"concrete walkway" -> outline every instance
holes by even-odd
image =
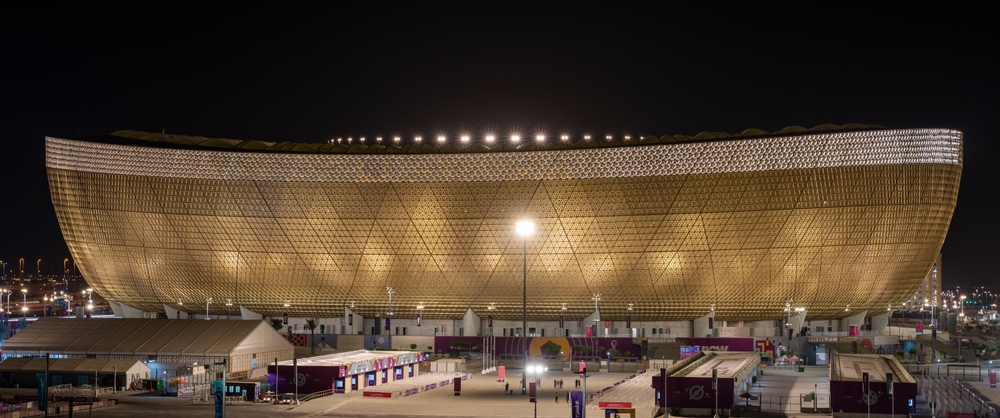
[[[305,413],[309,416],[338,415],[352,416],[394,415],[411,416],[467,416],[508,417],[533,417],[536,404],[530,403],[526,395],[504,395],[504,383],[497,382],[497,373],[483,375],[476,372],[471,380],[463,382],[461,396],[454,396],[453,387],[445,387],[408,397],[388,399],[364,398],[359,395],[337,395],[313,400],[295,408],[296,412]],[[538,394],[537,417],[569,417],[569,405],[566,401],[566,393],[574,390],[574,380],[580,376],[573,373],[549,371],[541,375],[541,388]],[[587,379],[588,393],[592,394],[631,375],[631,373],[594,373]],[[511,389],[517,389],[521,374],[515,370],[507,379]],[[553,379],[563,379],[563,389],[553,389]],[[591,408],[588,412],[588,417],[603,417],[603,413]],[[643,410],[639,416],[645,418],[652,416],[652,406]],[[555,391],[559,392],[558,403],[555,398]]]

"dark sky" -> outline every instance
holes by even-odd
[[[273,141],[320,142],[332,136],[457,133],[488,128],[654,135],[715,131],[738,132],[754,126],[772,132],[789,125],[814,126],[823,123],[874,123],[893,128],[953,128],[965,132],[965,164],[957,209],[943,250],[945,285],[994,284],[1000,267],[1000,223],[997,215],[1000,169],[995,123],[998,117],[997,31],[990,12],[970,6],[915,9],[914,3],[828,7],[787,3],[770,10],[747,3],[725,3],[702,9],[605,8],[573,3],[479,4],[418,2],[408,9],[391,2],[376,2],[377,10],[358,10],[336,1],[318,8],[278,3],[211,8],[161,8],[141,2],[132,7],[96,8],[89,4],[13,6],[7,2],[0,6],[0,186],[0,259],[16,267],[18,257],[26,257],[26,272],[33,272],[36,258],[43,258],[43,271],[59,272],[66,250],[52,209],[45,177],[43,139],[46,135],[90,136],[123,129]]]

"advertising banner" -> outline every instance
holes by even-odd
[[[701,346],[680,346],[680,360],[683,360],[701,351]]]
[[[288,325],[288,315],[289,314],[285,313],[283,315],[283,325]]]
[[[353,315],[354,314],[350,313],[348,315],[348,324],[349,326],[353,326]]]
[[[416,320],[416,324],[419,328],[421,326],[422,320],[422,315],[420,314],[418,314]]]
[[[378,398],[391,398],[391,393],[383,392],[367,392],[367,391],[363,393],[363,397]]]
[[[385,330],[388,331],[390,330],[390,319],[391,318],[387,317],[385,319]]]
[[[561,315],[559,317],[559,328],[564,328],[564,317],[565,316]]]
[[[487,319],[488,319],[488,327],[492,328],[493,326],[493,320],[492,315],[489,315]],[[560,326],[561,328],[561,323]]]
[[[858,336],[860,332],[860,329],[858,325],[850,325],[849,328],[849,336]]]
[[[990,388],[996,388],[997,386],[997,382],[998,378],[996,370],[990,370],[989,373]]]
[[[583,418],[583,411],[584,407],[583,402],[583,395],[582,391],[573,391],[570,393],[571,413],[571,418]]]
[[[915,324],[915,329],[916,333],[918,333],[922,334],[923,332],[923,325],[921,321],[917,321]]]
[[[632,402],[599,402],[599,408],[603,409],[608,408],[632,408]]]
[[[750,337],[722,337],[718,338],[679,338],[676,340],[683,345],[692,346],[701,346],[702,351],[727,351],[754,352],[756,347],[754,338]]]
[[[630,316],[626,316],[626,327],[627,329],[631,329],[631,320]]]

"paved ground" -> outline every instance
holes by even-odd
[[[450,387],[435,390],[410,397],[394,399],[367,399],[356,396],[321,398],[295,408],[295,412],[305,412],[309,416],[342,416],[346,417],[363,416],[474,416],[501,417],[533,417],[535,404],[530,403],[525,395],[503,395],[504,384],[496,381],[496,374],[488,375],[474,374],[473,379],[462,383],[462,395],[456,397]],[[566,392],[574,390],[573,383],[579,374],[563,372],[545,372],[538,396],[537,411],[539,417],[565,417],[569,415],[569,406],[566,402]],[[588,392],[592,393],[628,377],[632,373],[599,373],[588,378]],[[558,389],[560,401],[556,402],[552,379],[564,379],[563,389]],[[599,410],[588,410],[589,417],[598,416]],[[512,379],[511,389],[515,389],[519,375]],[[644,417],[650,417],[652,408],[647,408]]]
[[[502,417],[532,417],[536,405],[529,402],[526,396],[503,394],[503,384],[496,381],[496,375],[483,375],[476,373],[472,380],[463,382],[462,396],[455,397],[451,386],[405,398],[389,399],[375,399],[358,396],[336,396],[317,399],[293,408],[288,406],[251,403],[227,406],[227,416],[254,418],[277,417],[362,417],[421,418],[432,416],[466,417],[471,416]],[[793,369],[765,369],[759,384],[750,390],[764,399],[784,397],[795,400],[783,406],[786,411],[754,414],[759,418],[801,417],[822,418],[823,414],[803,414],[798,412],[798,395],[818,389],[821,394],[829,391],[827,367],[806,367],[804,373]],[[214,417],[214,405],[193,403],[189,400],[130,392],[114,396],[122,402],[117,407],[94,410],[93,417]],[[539,417],[568,417],[569,411],[565,399],[565,391],[572,391],[573,381],[579,375],[562,372],[547,372],[542,380],[537,412]],[[622,373],[601,373],[588,378],[588,392],[592,393],[629,376]],[[1000,389],[989,388],[989,383],[965,382],[993,404],[1000,404]],[[560,392],[559,403],[555,402],[551,380],[561,378],[566,382]],[[1,389],[0,393],[10,396],[14,392],[34,393],[31,389]],[[590,418],[604,417],[600,410],[590,408],[587,413]],[[652,416],[652,408],[645,408],[639,411],[639,417],[646,418]]]

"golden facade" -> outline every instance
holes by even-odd
[[[717,320],[781,319],[789,297],[816,319],[843,317],[846,309],[881,309],[907,301],[928,273],[943,242],[955,207],[962,165],[962,133],[943,129],[883,129],[625,146],[509,152],[423,153],[309,153],[206,149],[165,144],[46,138],[47,168],[52,199],[66,242],[88,283],[104,298],[148,311],[162,311],[164,306],[204,313],[204,298],[213,297],[212,313],[226,313],[225,301],[267,315],[339,317],[347,304],[366,318],[387,309],[386,287],[394,287],[393,308],[396,317],[413,318],[422,302],[424,318],[461,318],[468,309],[500,319],[521,319],[523,239],[514,232],[514,223],[524,218],[536,222],[536,233],[526,238],[528,315],[536,320],[579,319],[593,312],[592,294],[601,294],[602,318],[623,319],[630,303],[632,320],[682,320],[705,315],[714,304]]]

